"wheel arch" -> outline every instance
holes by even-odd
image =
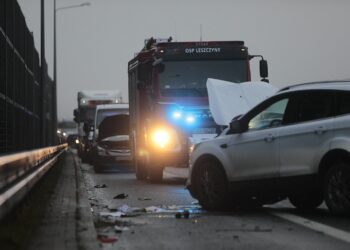
[[[223,173],[227,181],[228,181],[228,177],[224,167],[220,160],[215,156],[211,154],[205,154],[201,156],[200,156],[195,162],[193,166],[191,177],[191,183],[193,180],[193,178],[198,170],[201,164],[206,161],[211,160],[215,161],[218,165],[219,168]]]
[[[198,185],[196,185],[196,177],[197,177],[203,163],[210,161],[214,161],[216,163],[217,169],[223,174],[223,178],[226,180],[227,188],[228,193],[229,191],[229,184],[227,174],[223,165],[221,161],[215,156],[211,154],[205,154],[201,156],[195,161],[195,162],[192,169],[191,178],[191,188],[190,192],[193,197],[199,200],[200,200],[199,194]],[[203,206],[204,206],[201,202],[199,203]],[[205,209],[209,209],[208,207]]]
[[[331,164],[336,162],[343,161],[350,162],[350,152],[346,151],[348,150],[340,149],[332,149],[332,150],[326,153],[321,160],[319,166],[319,173],[321,176],[325,176],[331,165]]]

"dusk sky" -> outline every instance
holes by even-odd
[[[173,36],[177,41],[200,40],[200,25],[202,25],[203,40],[244,40],[251,54],[262,54],[269,62],[269,81],[279,87],[307,81],[338,79],[350,79],[349,66],[350,51],[348,47],[350,43],[350,35],[348,27],[350,20],[350,0],[297,0],[293,1],[281,0],[219,0],[215,1],[203,0],[146,0],[90,0],[91,6],[64,10],[57,12],[58,59],[58,119],[68,119],[73,117],[73,109],[77,107],[76,95],[79,90],[121,89],[123,97],[127,101],[127,64],[134,54],[142,48],[144,39],[151,37],[166,37]],[[19,0],[30,30],[34,32],[36,46],[40,51],[40,0]],[[49,67],[49,73],[53,77],[53,0],[45,0],[46,8],[46,55]],[[57,7],[61,7],[79,4],[85,0],[57,0]],[[252,80],[259,80],[258,60],[252,60]]]

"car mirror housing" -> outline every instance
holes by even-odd
[[[242,121],[238,120],[233,120],[230,124],[230,133],[233,134],[238,134],[242,133],[246,130],[243,124],[242,125]]]

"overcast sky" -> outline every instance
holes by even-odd
[[[244,40],[251,54],[262,54],[268,60],[269,66],[270,82],[280,87],[291,84],[309,81],[350,78],[350,49],[350,33],[348,27],[350,20],[350,1],[346,0],[224,0],[102,0],[88,0],[92,6],[64,10],[57,12],[58,58],[58,118],[73,118],[73,109],[77,106],[76,95],[79,90],[121,89],[123,97],[127,101],[127,62],[142,48],[144,39],[151,37],[166,37],[173,36],[177,41],[200,40],[200,25],[202,24],[203,40]],[[36,46],[40,51],[40,0],[19,0],[29,28],[34,32]],[[49,66],[49,74],[53,76],[52,64],[53,46],[53,0],[45,0],[46,8],[46,55]],[[61,7],[83,3],[85,0],[57,0],[57,7]],[[253,61],[253,79],[258,80],[258,61]]]

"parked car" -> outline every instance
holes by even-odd
[[[129,114],[118,114],[111,116],[107,117],[100,123],[98,136],[96,140],[96,144],[93,150],[93,163],[95,172],[100,172],[104,170],[107,166],[121,165],[126,166],[130,165],[131,159],[131,155],[129,143]]]
[[[350,214],[350,82],[320,82],[302,84],[288,87],[281,90],[276,94],[262,102],[243,115],[233,120],[227,129],[215,139],[197,144],[194,148],[190,158],[190,171],[187,185],[193,197],[197,198],[203,207],[210,210],[214,210],[237,206],[270,204],[288,198],[293,205],[300,209],[313,209],[321,205],[324,200],[331,213],[337,214]]]
[[[97,105],[93,124],[93,136],[92,134],[93,139],[93,143],[97,141],[96,140],[98,136],[99,131],[99,127],[102,121],[107,117],[108,117],[120,114],[129,114],[129,104],[125,103],[118,103],[114,104],[107,104]]]

